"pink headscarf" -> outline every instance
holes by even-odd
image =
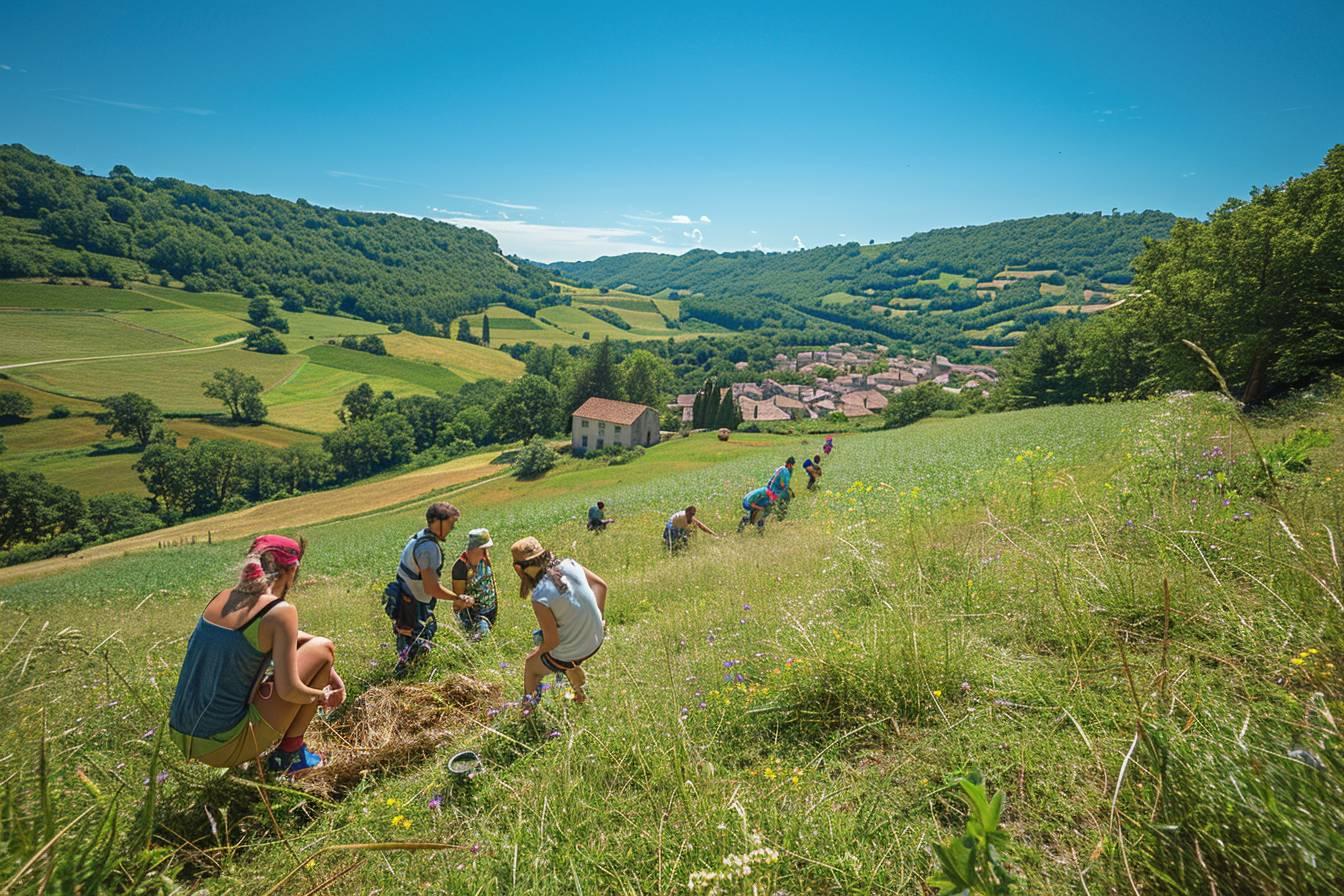
[[[298,565],[302,556],[302,546],[294,540],[280,535],[268,534],[256,538],[249,548],[249,554],[259,555],[271,552],[277,565],[284,568],[291,568]]]

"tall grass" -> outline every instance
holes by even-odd
[[[1340,695],[1330,666],[1344,653],[1339,606],[1340,440],[1311,449],[1306,470],[1288,473],[1272,504],[1239,472],[1250,451],[1226,404],[1191,396],[1142,404],[1060,409],[925,423],[895,432],[840,437],[821,492],[799,495],[786,522],[718,541],[698,534],[687,554],[669,557],[657,540],[665,514],[693,499],[713,529],[731,532],[741,494],[805,442],[651,479],[633,462],[623,483],[601,487],[620,522],[598,538],[581,528],[589,481],[463,504],[470,525],[488,525],[498,544],[532,532],[610,580],[610,640],[589,665],[591,703],[579,707],[553,692],[536,709],[508,705],[442,750],[476,749],[487,770],[468,782],[435,761],[375,772],[340,801],[321,800],[285,785],[268,788],[162,756],[167,777],[153,794],[152,846],[172,853],[155,871],[218,892],[263,892],[290,873],[299,892],[434,891],[460,893],[665,893],[713,883],[723,892],[917,893],[936,868],[932,847],[965,830],[961,780],[974,767],[1003,799],[1004,860],[1021,893],[1324,892],[1339,890]],[[15,636],[0,655],[7,707],[0,767],[20,816],[58,831],[97,804],[79,772],[106,794],[124,785],[118,831],[131,831],[154,751],[192,617],[236,560],[236,543],[137,555],[8,589],[0,619]],[[305,629],[332,636],[353,692],[380,686],[390,675],[388,636],[374,597],[416,515],[412,511],[316,526],[297,601]],[[464,671],[516,693],[533,622],[503,561],[500,627],[486,642],[472,645],[445,626],[422,675]],[[1304,424],[1339,435],[1341,401],[1315,398],[1255,426],[1257,441],[1270,445]],[[0,876],[13,876],[46,842],[36,832],[0,852]],[[34,774],[42,710],[48,718],[45,800]],[[443,852],[349,850],[400,841],[454,846]],[[709,878],[747,861],[753,874]],[[119,833],[116,855],[129,857],[134,839]],[[63,839],[35,863],[74,847]]]

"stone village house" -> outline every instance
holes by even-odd
[[[645,405],[594,397],[584,402],[572,415],[572,451],[575,456],[616,445],[627,447],[655,445],[660,441],[660,422],[657,412]]]

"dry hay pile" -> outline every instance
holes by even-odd
[[[443,747],[458,749],[452,741],[468,729],[474,734],[478,727],[473,722],[484,718],[488,707],[499,702],[499,686],[456,674],[436,683],[391,683],[370,688],[355,699],[330,721],[315,723],[307,734],[311,747],[328,759],[328,763],[303,776],[300,782],[303,788],[328,796],[339,794],[358,784],[367,775],[379,769],[401,769],[428,756]]]

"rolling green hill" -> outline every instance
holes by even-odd
[[[0,389],[20,392],[34,402],[33,419],[1,428],[7,450],[0,454],[0,469],[42,473],[54,482],[89,495],[127,491],[143,495],[144,487],[132,467],[140,456],[125,442],[108,438],[92,418],[101,399],[130,390],[146,396],[172,417],[167,425],[183,438],[239,438],[275,448],[310,441],[340,426],[336,413],[346,392],[363,383],[399,396],[452,394],[464,383],[488,377],[511,379],[522,373],[523,365],[502,352],[437,337],[388,332],[385,326],[345,316],[277,311],[290,327],[282,337],[291,353],[283,355],[258,354],[230,342],[253,328],[246,315],[247,299],[232,293],[200,293],[140,284],[129,290],[0,280],[0,319],[6,350],[0,360]],[[227,366],[259,378],[269,412],[266,426],[226,427],[214,420],[223,406],[202,394],[202,382]],[[380,356],[327,344],[326,340],[382,333],[391,355]],[[52,420],[49,416],[54,406],[63,404],[72,415]]]
[[[1011,333],[1085,303],[1085,289],[1104,290],[1131,280],[1130,261],[1142,250],[1145,240],[1166,237],[1176,219],[1166,212],[1149,211],[1125,214],[1066,214],[931,231],[881,245],[851,243],[785,253],[692,251],[680,256],[638,253],[549,266],[561,276],[598,287],[633,286],[642,294],[681,297],[681,317],[707,321],[736,331],[777,326],[802,330],[822,320],[878,336],[905,350],[933,350],[968,358],[977,343],[1012,344]],[[912,314],[896,314],[896,309],[909,309],[908,298],[935,303]]]
[[[16,145],[0,146],[0,277],[67,276],[119,281],[167,274],[196,291],[222,290],[273,295],[295,307],[337,310],[370,320],[401,323],[416,332],[428,333],[459,315],[501,300],[531,310],[557,298],[545,272],[501,257],[495,237],[483,231],[394,215],[344,211],[188,183],[171,178],[142,179],[120,165],[107,177],[92,176]]]

